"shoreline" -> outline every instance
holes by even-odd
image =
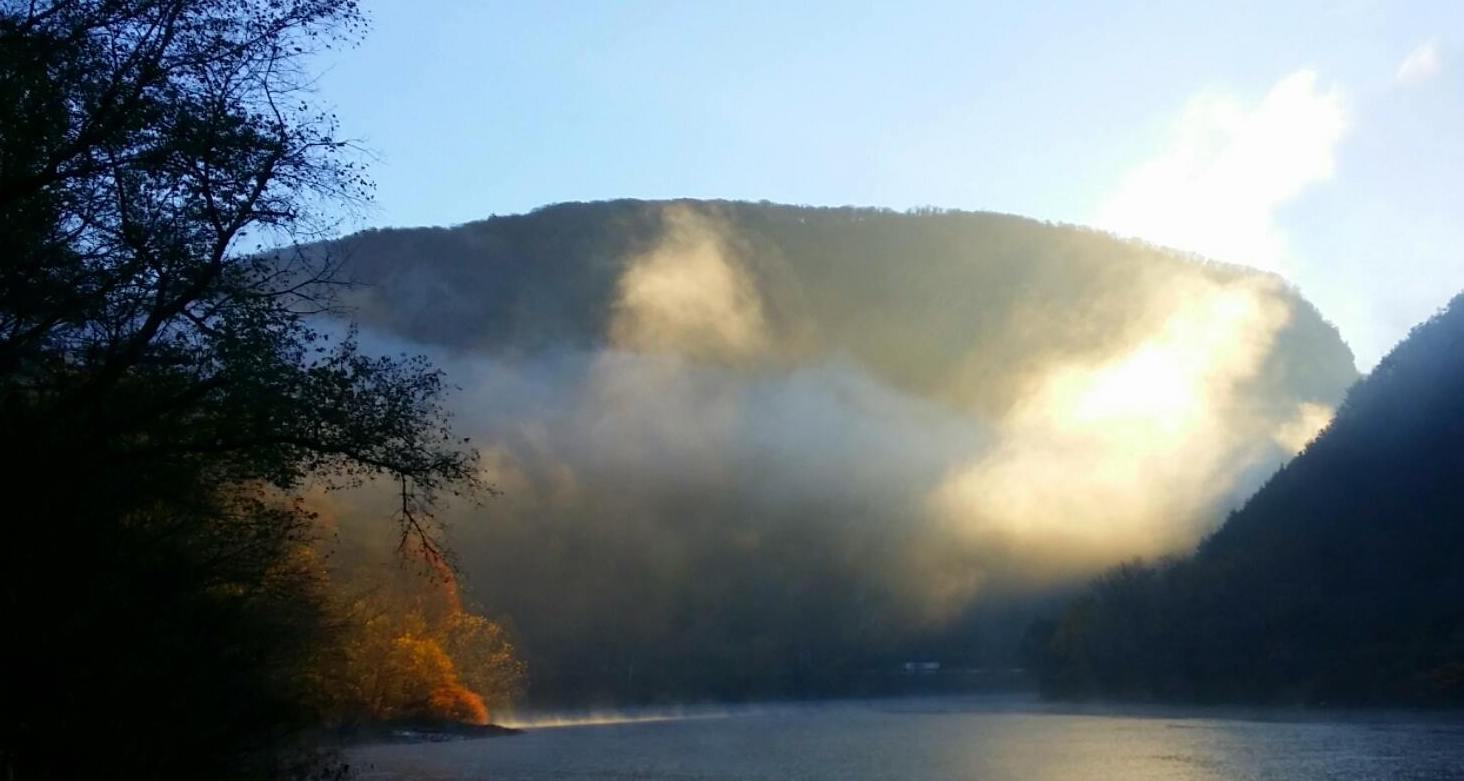
[[[408,720],[354,725],[327,730],[324,734],[322,742],[345,748],[370,745],[437,743],[488,738],[506,737],[522,734],[523,729],[496,724],[479,725],[445,720]]]

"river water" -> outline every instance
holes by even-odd
[[[806,705],[747,706],[729,709],[695,708],[674,712],[645,711],[544,721],[516,736],[454,742],[365,746],[350,750],[348,758],[362,779],[537,781],[544,779],[630,779],[692,781],[719,779],[776,779],[1049,781],[1054,780],[1147,781],[1399,779],[1408,780],[1464,779],[1464,716],[1416,713],[1261,711],[1061,706],[1022,696],[889,699]]]

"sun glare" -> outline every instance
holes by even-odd
[[[952,475],[933,495],[934,506],[948,521],[977,538],[999,537],[1019,546],[1047,545],[1062,540],[1062,551],[1049,555],[1079,569],[1112,562],[1116,555],[1156,555],[1193,543],[1193,530],[1175,528],[1174,517],[1194,517],[1227,488],[1234,452],[1224,418],[1243,383],[1256,374],[1277,333],[1289,319],[1289,309],[1260,284],[1206,284],[1177,289],[1169,286],[1151,337],[1129,349],[1095,360],[1075,360],[1052,367],[1004,423],[1005,446]],[[1165,485],[1169,491],[1161,497],[1150,486]]]

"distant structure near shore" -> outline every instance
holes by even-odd
[[[941,663],[937,661],[905,661],[902,666],[902,672],[913,674],[938,672],[941,668]]]

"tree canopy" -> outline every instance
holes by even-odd
[[[296,498],[306,484],[347,485],[378,475],[398,480],[403,544],[441,557],[426,510],[439,492],[475,486],[474,452],[452,434],[440,404],[443,377],[423,359],[367,356],[351,337],[319,332],[311,317],[332,308],[335,264],[326,256],[262,250],[328,235],[333,209],[368,198],[371,186],[331,116],[313,108],[309,59],[323,48],[351,44],[363,31],[364,17],[351,0],[3,0],[0,7],[0,432],[12,451],[3,486],[10,500],[0,554],[0,607],[9,638],[0,683],[0,773],[8,778],[230,776],[274,768],[281,740],[308,717],[300,672],[324,631],[318,568],[298,554],[313,532],[310,510]]]

